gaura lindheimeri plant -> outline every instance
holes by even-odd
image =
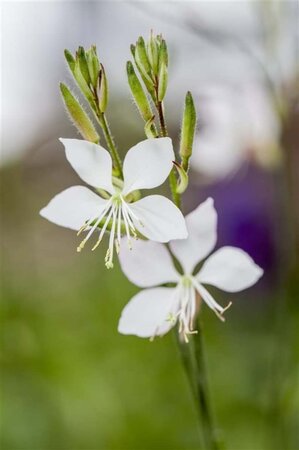
[[[78,186],[70,187],[54,197],[46,207],[41,210],[40,214],[47,219],[59,225],[76,230],[80,233],[86,231],[86,235],[76,250],[81,251],[86,243],[95,231],[99,231],[97,240],[92,250],[99,245],[109,224],[110,231],[109,244],[105,260],[107,268],[113,268],[114,244],[118,254],[121,243],[121,237],[123,233],[127,236],[128,247],[132,249],[131,237],[137,239],[137,232],[149,239],[160,242],[167,242],[172,239],[181,239],[187,237],[187,232],[183,216],[179,209],[168,199],[160,195],[151,195],[136,201],[132,201],[132,195],[136,190],[153,188],[162,184],[169,175],[174,157],[171,140],[166,138],[149,139],[141,142],[129,150],[125,158],[123,168],[123,181],[119,180],[114,185],[112,174],[112,160],[107,150],[96,144],[87,141],[74,139],[60,139],[64,145],[67,159],[81,179],[96,189],[99,194],[105,194],[105,199],[84,186]]]
[[[120,257],[121,268],[131,282],[140,287],[148,288],[135,295],[124,309],[119,324],[119,331],[124,334],[132,334],[142,337],[151,337],[165,335],[178,321],[179,327],[179,332],[188,343],[188,335],[198,332],[194,329],[195,317],[198,313],[202,299],[213,311],[224,322],[223,312],[232,304],[230,303],[224,308],[217,303],[204,285],[211,285],[228,292],[238,292],[255,284],[262,275],[264,271],[255,264],[251,257],[241,249],[227,246],[219,249],[207,258],[200,269],[196,271],[196,267],[209,255],[216,245],[217,235],[217,214],[213,204],[213,200],[209,198],[186,217],[188,233],[188,238],[180,241],[176,240],[170,242],[169,246],[172,253],[178,260],[182,268],[181,274],[176,268],[169,252],[165,246],[152,242],[139,242],[134,254],[124,250]],[[167,283],[175,283],[174,287],[163,287]]]
[[[77,230],[78,234],[87,233],[76,249],[80,252],[93,234],[97,232],[98,238],[92,249],[99,245],[105,233],[110,233],[105,262],[107,268],[113,268],[114,246],[119,254],[122,235],[127,235],[128,247],[132,248],[131,238],[141,237],[161,242],[185,238],[187,234],[184,218],[179,208],[168,199],[160,195],[153,195],[140,199],[140,189],[150,189],[161,185],[173,170],[174,153],[171,140],[164,132],[160,138],[155,125],[151,107],[133,69],[128,70],[128,80],[137,105],[145,122],[145,133],[148,139],[139,143],[129,150],[122,164],[105,116],[108,100],[108,84],[104,67],[98,60],[95,45],[86,51],[80,46],[74,58],[69,51],[65,51],[66,60],[77,84],[87,101],[104,135],[109,152],[99,144],[100,137],[88,115],[68,87],[61,83],[61,93],[67,110],[75,125],[85,140],[71,139],[60,139],[64,145],[67,159],[82,180],[94,188],[96,193],[83,186],[77,186],[69,188],[54,197],[46,207],[41,210],[40,214],[47,219],[59,225]],[[167,85],[166,68],[168,63],[166,43],[160,37],[157,41],[152,39],[152,47],[155,71],[160,67],[161,71],[155,75],[152,96],[162,115],[162,101]]]
[[[177,323],[179,335],[178,343],[194,395],[203,420],[205,448],[218,450],[218,443],[211,416],[204,380],[206,376],[202,356],[201,327],[194,323],[203,300],[222,320],[225,309],[217,303],[205,286],[212,285],[229,292],[237,292],[254,284],[262,276],[262,271],[244,251],[231,247],[224,247],[208,257],[200,269],[197,265],[212,252],[216,242],[217,213],[210,198],[184,219],[181,209],[181,195],[188,186],[189,161],[192,154],[194,136],[196,127],[196,113],[191,93],[187,91],[184,106],[178,155],[175,154],[168,134],[163,103],[168,83],[168,54],[166,42],[161,35],[154,36],[152,32],[147,44],[141,36],[131,48],[133,60],[127,63],[128,84],[142,120],[146,139],[129,150],[122,162],[110,130],[106,115],[108,100],[108,83],[105,70],[98,58],[95,46],[86,51],[80,46],[74,57],[67,49],[64,54],[70,70],[98,125],[98,129],[70,89],[64,84],[60,85],[61,94],[68,113],[83,139],[62,139],[67,159],[82,180],[92,187],[93,191],[83,186],[70,187],[54,197],[39,214],[57,224],[86,234],[76,249],[81,251],[89,239],[97,235],[92,249],[96,248],[107,233],[109,242],[105,260],[107,268],[113,267],[114,247],[119,255],[122,270],[132,282],[145,289],[135,296],[124,309],[119,325],[120,333],[149,337],[164,334]],[[160,186],[168,178],[173,202],[161,195],[150,195],[142,198],[140,191]],[[100,144],[100,129],[106,142],[105,147]],[[132,246],[132,238],[137,239]]]

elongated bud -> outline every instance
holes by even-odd
[[[106,75],[104,68],[102,64],[100,64],[100,72],[98,82],[98,91],[97,89],[98,97],[98,104],[99,108],[102,113],[106,110],[108,102],[108,93],[109,95],[108,88],[108,83]]]
[[[163,39],[162,38],[159,50],[159,68],[163,62],[168,68],[168,51],[166,41]]]
[[[135,54],[136,48],[132,43],[130,46],[130,50],[132,55],[135,61]]]
[[[143,82],[148,92],[151,96],[155,103],[156,97],[154,83],[152,77],[150,64],[147,55],[144,41],[142,37],[140,37],[137,42],[136,46],[131,45],[131,52],[133,56],[136,66],[139,72]],[[137,50],[138,47],[138,52]]]
[[[152,70],[155,76],[159,75],[158,74],[158,43],[156,37],[153,36],[153,32],[151,32],[150,38],[148,42],[147,49],[148,60],[149,60]]]
[[[165,62],[162,62],[160,66],[158,80],[158,101],[163,101],[164,98],[166,93],[168,82],[168,71]]]
[[[96,89],[99,75],[100,67],[99,59],[98,59],[96,47],[95,45],[92,45],[90,49],[86,51],[85,56],[86,54],[86,59],[91,82],[92,86]]]
[[[90,104],[93,109],[95,109],[94,97],[85,79],[82,74],[80,67],[79,60],[77,59],[75,63],[74,71],[73,74],[76,81],[80,89]]]
[[[60,82],[60,89],[63,100],[68,113],[74,124],[84,139],[96,143],[98,143],[100,139],[91,121],[86,113],[72,93],[67,86]]]
[[[76,58],[79,62],[79,64],[80,70],[88,86],[91,84],[91,80],[89,72],[89,70],[86,57],[84,48],[80,46],[77,51],[76,54]]]
[[[75,64],[75,59],[69,50],[65,49],[64,51],[64,55],[67,63],[72,74],[74,74]]]
[[[179,177],[178,183],[175,189],[177,194],[182,194],[187,189],[188,185],[188,175],[187,173],[182,166],[175,161],[172,162],[177,170]]]
[[[191,92],[188,91],[185,98],[185,103],[182,122],[182,127],[180,145],[180,154],[183,168],[186,172],[188,170],[189,160],[192,154],[193,142],[196,124],[196,112]]]
[[[154,123],[155,117],[156,116],[152,116],[146,123],[144,128],[147,138],[156,138],[158,137],[158,133]]]
[[[138,67],[144,73],[150,76],[151,70],[151,66],[146,52],[146,48],[145,43],[143,37],[140,36],[136,44],[135,55],[135,60]]]
[[[127,71],[128,81],[132,94],[140,113],[142,117],[146,122],[152,118],[152,113],[150,105],[146,95],[136,74],[132,64],[129,60],[127,63]]]

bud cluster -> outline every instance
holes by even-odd
[[[161,35],[155,36],[151,32],[149,40],[146,44],[142,36],[139,37],[135,45],[131,45],[131,51],[137,71],[143,83],[143,87],[137,75],[132,62],[127,61],[127,73],[129,85],[133,96],[141,116],[146,123],[145,130],[147,137],[158,137],[156,128],[154,124],[155,119],[149,99],[150,99],[158,111],[161,128],[161,135],[166,137],[167,133],[163,115],[163,101],[166,93],[168,81],[168,54],[166,42]]]
[[[130,46],[133,57],[133,62],[127,61],[127,76],[130,89],[144,123],[144,130],[147,138],[155,138],[168,136],[163,102],[166,94],[168,82],[168,67],[169,59],[166,41],[161,34],[155,36],[152,31],[146,43],[141,35],[135,44]],[[105,114],[107,108],[109,94],[107,76],[103,65],[98,58],[96,47],[92,45],[90,49],[86,50],[80,45],[74,56],[70,51],[65,50],[65,57],[70,70],[81,92],[87,101],[95,118],[102,130],[113,161],[114,177],[122,179],[122,165]],[[186,189],[188,185],[188,178],[189,160],[191,156],[196,123],[196,113],[191,93],[189,91],[186,95],[181,129],[180,150],[179,148],[180,161],[174,161],[174,167],[170,175],[170,186],[175,202],[179,205],[179,197]],[[60,88],[64,103],[71,119],[83,138],[94,143],[99,143],[100,137],[92,121],[73,93],[65,84],[61,83]]]
[[[79,47],[76,53],[75,57],[67,50],[65,50],[65,57],[69,67],[81,91],[94,111],[100,113],[104,113],[106,109],[108,101],[108,85],[104,67],[99,61],[97,54],[96,46],[93,45],[89,50],[85,51],[83,47]]]

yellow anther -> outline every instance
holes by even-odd
[[[85,238],[79,245],[77,248],[77,252],[81,252],[85,245],[86,241]]]
[[[112,269],[114,266],[112,262],[113,261],[107,261],[105,264],[107,269]]]

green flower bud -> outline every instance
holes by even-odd
[[[154,37],[152,31],[147,46],[147,51],[148,59],[150,63],[153,73],[156,77],[158,74],[158,41],[156,37]]]
[[[164,98],[166,93],[168,81],[168,72],[167,67],[164,61],[163,60],[160,66],[158,80],[158,101],[162,102]]]
[[[143,37],[139,36],[136,46],[135,53],[135,60],[138,67],[142,72],[146,74],[150,77],[151,71],[151,67],[146,51],[145,43]]]
[[[77,51],[76,54],[76,60],[80,61],[79,62],[79,64],[80,70],[88,86],[91,84],[91,80],[89,72],[89,70],[86,57],[84,48],[81,46],[80,46]]]
[[[97,91],[98,99],[98,105],[101,113],[105,112],[106,108],[107,108],[109,91],[108,90],[108,83],[106,75],[104,68],[102,64],[100,64],[100,71],[98,81],[98,87]]]
[[[63,100],[68,113],[71,119],[83,138],[94,143],[98,143],[100,139],[91,121],[86,113],[72,93],[67,86],[60,82],[60,89]]]
[[[166,41],[163,39],[162,38],[159,50],[159,68],[163,62],[168,68],[168,51]]]
[[[174,161],[173,160],[174,165],[177,170],[179,176],[179,180],[178,183],[175,188],[177,194],[182,194],[187,189],[189,180],[188,178],[188,174],[187,173],[181,165]]]
[[[93,95],[81,71],[80,64],[78,59],[76,59],[74,70],[73,75],[74,73],[74,77],[77,82],[79,87],[86,98],[90,104],[90,105],[95,111],[96,107]]]
[[[183,168],[186,172],[188,170],[189,160],[192,154],[193,142],[196,124],[196,112],[191,92],[188,91],[185,98],[185,103],[182,122],[182,127],[180,145],[180,154]]]
[[[152,118],[153,114],[147,97],[137,76],[134,69],[132,64],[129,60],[127,63],[127,71],[128,81],[132,94],[140,113],[142,117],[146,122]]]
[[[86,57],[88,68],[89,73],[92,86],[96,89],[99,75],[100,67],[99,59],[98,59],[96,47],[94,44],[90,49],[86,51]]]
[[[155,117],[156,116],[152,116],[151,119],[148,120],[145,125],[144,130],[147,137],[148,138],[156,138],[158,137],[158,133],[154,123]]]
[[[69,50],[65,49],[64,52],[65,58],[68,65],[72,74],[74,74],[75,64],[75,60],[73,56]]]
[[[135,59],[135,54],[136,48],[132,43],[130,46],[131,53],[134,59]]]

